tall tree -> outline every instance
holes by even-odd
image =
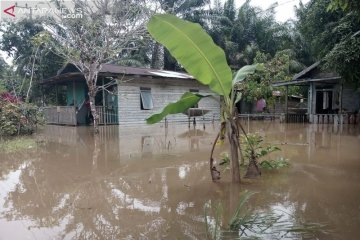
[[[0,30],[2,35],[0,43],[0,49],[8,54],[13,60],[13,70],[7,72],[8,77],[6,85],[11,88],[11,91],[18,96],[24,96],[28,101],[30,97],[35,98],[40,96],[40,90],[37,88],[32,88],[33,83],[39,80],[55,75],[58,69],[62,66],[64,62],[62,58],[58,56],[41,44],[39,46],[34,39],[40,32],[44,31],[42,24],[44,20],[40,18],[30,19],[25,18],[15,22],[11,21],[2,22]]]
[[[250,1],[246,1],[236,12],[233,0],[227,0],[222,7],[218,4],[213,7],[213,16],[210,20],[210,27],[208,31],[216,43],[224,49],[229,63],[235,69],[247,64],[252,64],[258,50],[268,53],[274,56],[277,51],[286,49],[291,47],[293,43],[291,36],[293,29],[289,23],[280,24],[275,21],[275,13],[274,9],[276,6],[271,6],[265,11],[260,8],[254,7],[250,5]]]
[[[330,11],[328,10],[332,3],[337,1],[325,0],[313,0],[305,5],[300,4],[300,6],[296,12],[299,19],[297,26],[300,32],[306,41],[310,43],[311,54],[315,57],[316,60],[324,60],[324,66],[337,72],[346,79],[344,80],[360,85],[360,71],[358,66],[360,65],[360,58],[359,54],[360,48],[360,23],[358,15],[358,8],[348,9],[344,12],[339,9]]]
[[[211,2],[208,0],[155,0],[155,2],[158,6],[156,12],[161,13],[169,13],[190,21],[197,22],[201,22],[202,20],[199,14],[203,9],[204,6]],[[176,60],[171,56],[169,52],[165,49],[157,42],[153,42],[152,47],[153,49],[152,53],[151,66],[152,68],[172,70],[178,70],[181,68],[178,64]]]
[[[73,0],[76,9],[81,9],[82,18],[63,18],[60,16],[47,23],[47,30],[48,34],[43,36],[45,37],[50,35],[49,42],[58,54],[77,67],[84,76],[89,90],[89,96],[91,112],[93,116],[93,120],[95,133],[98,133],[98,115],[95,106],[95,97],[100,88],[97,83],[99,72],[104,64],[118,58],[120,54],[126,51],[130,51],[137,48],[137,42],[146,36],[146,30],[145,25],[149,15],[145,0],[136,1],[132,0],[125,1],[121,0],[100,0],[93,3],[83,0]],[[58,8],[66,8],[60,0],[56,2]],[[68,11],[73,12],[69,8]]]

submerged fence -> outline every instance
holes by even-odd
[[[243,120],[268,120],[272,121],[279,120],[280,122],[295,123],[307,123],[309,122],[308,118],[306,114],[276,114],[266,113],[262,113],[260,114],[239,114],[238,117]]]
[[[360,115],[358,114],[315,114],[311,116],[309,120],[309,114],[302,114],[304,113],[298,114],[294,113],[284,114],[266,114],[261,113],[261,114],[238,114],[239,119],[244,120],[269,120],[271,121],[278,120],[285,123],[303,123],[326,124],[360,124]]]
[[[360,116],[357,114],[351,114],[345,113],[347,114],[317,114],[313,115],[313,119],[312,122],[316,124],[355,124],[360,123]]]

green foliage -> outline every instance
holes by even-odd
[[[186,69],[188,73],[195,77],[201,83],[209,86],[211,90],[220,95],[226,95],[224,96],[230,95],[232,74],[230,69],[226,62],[225,54],[222,49],[216,46],[208,34],[202,29],[200,25],[188,22],[180,19],[172,15],[165,14],[163,15],[156,15],[152,17],[148,24],[148,29],[151,35],[159,42],[164,45],[177,60]]]
[[[243,67],[237,72],[232,82],[232,74],[230,69],[226,62],[224,53],[211,39],[199,25],[185,21],[168,14],[156,15],[152,17],[148,25],[150,34],[158,41],[166,46],[172,55],[183,65],[185,69],[201,83],[210,87],[210,89],[224,98],[225,105],[224,110],[228,115],[233,107],[233,101],[230,101],[229,95],[231,90],[233,90],[232,85],[244,80],[247,75],[254,73],[256,65]],[[185,93],[178,102],[169,104],[161,113],[154,115],[147,119],[147,123],[152,124],[158,122],[167,115],[184,112],[198,102],[204,96]]]
[[[356,83],[360,86],[360,53],[359,55],[360,49],[360,34],[356,36],[350,36],[334,46],[334,48],[328,53],[324,59],[325,61],[325,68],[332,69],[339,73],[339,74],[345,78],[345,80],[351,83]]]
[[[263,143],[263,137],[256,133],[250,134],[250,133],[246,135],[248,136],[242,135],[241,135],[240,139],[241,141],[239,142],[243,143],[243,147],[242,149],[245,160],[249,161],[251,158],[253,153],[256,159],[263,157],[275,151],[279,151],[281,149],[273,145],[264,146]]]
[[[295,29],[292,24],[286,23],[279,23],[275,21],[275,13],[274,9],[275,5],[270,7],[265,13],[261,8],[251,6],[250,1],[246,1],[236,12],[233,0],[226,0],[224,5],[218,4],[213,7],[209,14],[207,25],[204,26],[217,44],[224,49],[229,64],[233,69],[237,69],[245,65],[249,65],[254,63],[254,58],[257,51],[261,50],[273,56],[277,51],[293,47],[295,45],[293,37]]]
[[[158,42],[162,43],[179,62],[185,68],[187,72],[194,76],[196,80],[205,85],[208,85],[211,90],[222,97],[222,118],[224,129],[226,124],[230,125],[229,140],[232,148],[239,148],[238,138],[239,132],[239,128],[236,122],[236,113],[235,102],[237,101],[236,90],[232,83],[232,74],[222,49],[215,45],[212,40],[199,25],[179,19],[177,17],[167,14],[153,16],[148,24],[148,29],[150,33]],[[177,103],[172,103],[165,107],[162,113],[154,115],[147,119],[147,123],[155,123],[159,121],[168,114],[178,113],[182,112],[191,107],[199,101],[195,96],[183,95],[184,99],[180,99]],[[235,166],[232,169],[232,178],[233,182],[240,182],[240,171],[238,163],[238,155],[232,151],[232,162]],[[241,68],[236,75],[238,81],[242,81],[246,75],[254,72],[257,66]],[[213,180],[215,180],[213,173],[218,171],[211,166],[211,172]],[[186,100],[189,97],[194,100]]]
[[[256,193],[254,192],[245,191],[240,194],[240,198],[236,209],[227,223],[224,224],[222,220],[223,216],[223,207],[220,202],[214,203],[209,202],[204,208],[204,216],[207,238],[210,239],[222,239],[224,233],[233,232],[234,237],[239,234],[242,236],[245,229],[250,229],[255,228],[261,226],[258,224],[260,219],[251,214],[250,210],[244,206],[249,202],[249,199]],[[242,229],[243,231],[238,232]]]
[[[211,239],[215,240],[220,239],[278,239],[285,238],[294,233],[299,234],[298,237],[302,236],[307,239],[313,239],[317,234],[321,233],[326,234],[328,230],[326,225],[318,223],[310,223],[302,222],[296,223],[288,220],[288,217],[293,218],[295,217],[284,213],[270,211],[264,212],[252,210],[248,205],[249,202],[256,193],[245,190],[247,191],[241,192],[237,207],[231,215],[230,220],[226,221],[224,218],[224,210],[223,206],[220,202],[212,203],[210,202],[206,204],[204,209],[205,213],[204,217],[207,239]],[[287,215],[285,219],[283,219],[285,214]]]
[[[349,82],[360,84],[360,77],[358,67],[360,65],[359,50],[359,34],[360,30],[359,7],[359,2],[356,0],[312,0],[306,5],[301,5],[297,10],[297,15],[299,19],[298,27],[305,40],[310,43],[311,49],[311,54],[318,60],[325,59],[325,67],[333,71],[334,70]],[[327,12],[327,9],[332,10]]]
[[[7,90],[5,86],[1,81],[0,79],[0,94],[6,92]]]
[[[256,192],[250,192],[246,191],[241,194],[238,205],[235,211],[229,221],[229,229],[233,231],[238,231],[244,226],[249,226],[254,221],[251,221],[249,216],[249,212],[248,210],[244,210],[244,206],[255,193]]]
[[[331,0],[327,8],[328,11],[335,11],[339,9],[340,9],[345,12],[356,11],[358,15],[359,14],[360,14],[360,2],[357,0]],[[360,17],[360,15],[358,16]]]
[[[153,124],[159,122],[168,115],[171,114],[183,113],[188,109],[197,104],[203,97],[207,97],[208,96],[203,96],[199,94],[194,94],[190,92],[185,92],[182,96],[177,102],[171,103],[166,106],[162,111],[161,113],[155,114],[146,119],[147,124]]]
[[[281,157],[274,160],[264,160],[260,162],[260,167],[264,169],[278,169],[286,167],[287,167],[291,164],[289,164],[289,160],[282,157]]]
[[[301,71],[305,66],[296,60],[296,56],[295,52],[289,49],[287,49],[277,52],[273,58],[268,54],[258,51],[254,59],[255,63],[261,64],[261,68],[258,67],[257,71],[252,75],[247,78],[242,84],[238,86],[238,89],[242,91],[244,95],[244,99],[250,102],[263,98],[267,99],[267,102],[271,102],[273,97],[272,94],[273,88],[271,85],[272,83],[282,81],[287,81],[291,79],[294,73]],[[302,93],[300,87],[289,87],[289,94],[299,95]],[[284,92],[286,90],[279,88]]]
[[[16,152],[24,150],[31,149],[35,148],[37,145],[36,141],[34,139],[30,138],[27,138],[22,137],[18,138],[1,141],[0,139],[0,152],[3,152],[7,154]]]
[[[30,134],[34,132],[37,125],[43,123],[42,116],[37,107],[31,104],[20,102],[11,102],[5,101],[0,99],[0,136],[9,136],[19,134]]]
[[[14,63],[17,67],[17,73],[23,76],[29,76],[32,68],[32,63],[35,51],[38,46],[34,39],[40,32],[44,31],[42,24],[45,19],[38,18],[32,19],[24,18],[18,21],[6,21],[1,23],[0,32],[3,34],[0,42],[0,49],[6,52],[14,58]],[[57,70],[62,66],[64,60],[58,56],[48,49],[41,47],[38,52],[35,63],[35,79],[41,79],[56,75]]]

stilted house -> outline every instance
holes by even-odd
[[[281,86],[286,86],[286,96],[288,87],[289,86],[303,86],[308,87],[308,98],[307,113],[303,116],[296,116],[288,112],[288,105],[286,102],[286,118],[288,122],[296,121],[297,118],[306,118],[307,121],[311,123],[337,123],[335,124],[352,123],[356,124],[360,122],[360,90],[346,83],[338,74],[321,69],[320,62],[317,62],[294,76],[292,80],[285,82],[278,82],[273,84],[274,87]]]
[[[183,93],[188,91],[203,94],[213,94],[207,86],[201,84],[191,76],[185,73],[161,70],[142,68],[127,67],[111,64],[104,64],[98,75],[98,85],[102,86],[100,91],[96,94],[95,105],[100,117],[99,124],[144,124],[147,117],[162,110],[168,103],[177,101]],[[88,98],[88,89],[83,75],[73,64],[67,64],[65,67],[59,70],[56,76],[43,80],[41,84],[44,94],[44,112],[47,124],[71,125],[75,126],[89,123],[89,108],[86,103]],[[186,113],[182,114],[171,115],[167,117],[167,121],[188,122],[191,116],[200,116],[205,121],[218,119],[220,115],[220,105],[218,99],[204,98],[199,104]]]

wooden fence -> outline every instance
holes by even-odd
[[[286,123],[308,123],[309,121],[308,116],[307,114],[293,113],[288,113],[290,114],[285,115],[284,114]]]
[[[44,107],[44,115],[46,123],[50,124],[69,125],[77,125],[76,114],[76,108],[73,106],[55,106],[51,107]]]
[[[77,120],[77,112],[76,107],[72,106],[54,106],[50,107],[44,107],[44,114],[45,120],[47,124],[68,125],[74,126],[78,125]],[[99,125],[111,125],[118,124],[118,108],[111,108],[100,106],[96,106],[97,111],[99,116]]]

